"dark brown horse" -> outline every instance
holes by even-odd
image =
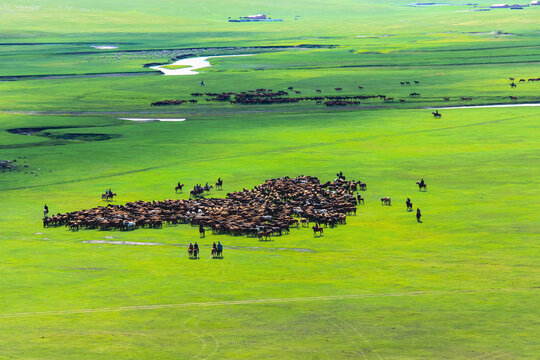
[[[175,193],[178,193],[179,190],[181,193],[184,186],[184,184],[182,184],[178,183],[175,188]]]
[[[319,235],[317,236],[323,236],[323,228],[321,227],[317,224],[316,225],[312,227],[312,228],[314,232],[314,235],[316,238],[318,233]]]

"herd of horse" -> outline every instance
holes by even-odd
[[[186,200],[143,201],[129,202],[124,205],[115,205],[111,204],[90,209],[54,215],[43,219],[43,226],[65,226],[72,230],[87,229],[116,230],[133,230],[139,228],[160,228],[165,224],[182,224],[187,223],[205,229],[209,229],[216,234],[244,235],[256,237],[262,240],[267,240],[274,236],[289,232],[291,227],[299,227],[299,220],[305,220],[316,224],[313,228],[314,234],[322,234],[322,226],[334,227],[340,224],[345,224],[347,214],[356,213],[357,198],[354,194],[354,189],[366,189],[366,183],[345,180],[340,178],[322,184],[316,177],[301,176],[294,178],[287,177],[269,180],[251,190],[245,189],[227,194],[227,198],[206,198],[202,197]]]
[[[190,224],[198,227],[202,238],[208,229],[215,234],[256,237],[260,240],[271,240],[271,236],[278,236],[288,233],[291,227],[308,227],[313,223],[312,229],[315,236],[323,236],[323,226],[332,228],[340,224],[346,224],[347,215],[356,214],[357,206],[366,203],[360,192],[367,191],[367,184],[361,181],[347,180],[342,172],[332,181],[321,183],[318,178],[309,176],[289,177],[270,179],[252,189],[228,193],[226,198],[206,198],[202,196],[192,196],[187,200],[141,201],[129,202],[124,205],[116,205],[110,204],[89,209],[48,216],[48,208],[43,219],[43,227],[51,227],[64,226],[74,231],[82,229],[121,230],[134,230],[138,228],[161,228],[165,224]],[[391,197],[380,198],[382,205],[391,206]],[[422,178],[417,184],[420,190],[428,190]],[[222,188],[223,180],[219,178],[215,187]],[[211,186],[196,185],[194,189],[204,189]],[[406,206],[409,210],[409,198]],[[113,193],[109,190],[105,193]]]

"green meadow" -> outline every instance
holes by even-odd
[[[0,359],[536,359],[540,353],[539,184],[539,106],[526,106],[443,109],[468,105],[540,104],[540,82],[518,80],[540,77],[540,6],[475,12],[473,6],[415,6],[387,1],[204,1],[189,3],[165,0],[158,4],[140,1],[51,1],[44,3],[28,0],[0,4],[0,160],[15,160],[20,171],[0,172]],[[71,230],[42,227],[43,204],[55,214],[107,205],[99,196],[109,187],[119,195],[113,204],[139,200],[187,199],[192,185],[224,179],[223,191],[212,191],[215,197],[261,184],[265,179],[304,174],[331,181],[340,170],[348,177],[366,182],[365,202],[347,222],[315,238],[311,229],[300,228],[270,240],[210,234],[200,240],[197,227],[179,225],[129,231]],[[292,104],[246,105],[200,100],[175,106],[150,106],[152,102],[170,99],[192,99],[191,92],[240,92],[259,88],[285,90],[291,85],[304,96],[337,95],[335,87],[343,87],[342,95],[385,95],[396,100],[368,99],[354,106],[328,107],[310,100]],[[173,64],[173,57],[250,54],[253,56],[215,58],[197,75],[167,77],[143,65],[151,63]],[[226,19],[260,13],[285,20],[278,23],[228,23]],[[188,260],[186,245],[197,240],[202,248],[200,260]],[[214,241],[224,244],[224,259],[211,259],[209,248]],[[407,196],[423,213],[421,224],[404,207]],[[121,118],[187,119],[181,122],[138,122]],[[176,195],[173,189],[178,180],[187,185],[183,193]],[[415,181],[425,179],[429,191],[419,192]],[[441,108],[442,119],[433,119],[431,107]],[[381,206],[380,198],[390,195],[393,206]],[[92,46],[116,46],[99,50]],[[512,76],[518,87],[510,88]]]

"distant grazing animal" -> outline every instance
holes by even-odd
[[[321,93],[323,91],[319,89],[316,89],[317,94],[318,93]]]
[[[300,222],[303,228],[305,225],[305,227],[309,227],[309,219],[305,218],[301,218]]]
[[[360,195],[362,194],[357,194],[357,200],[358,204],[363,203],[361,204],[365,204],[365,199]]]
[[[414,82],[417,86],[420,82],[415,80]]]
[[[358,88],[362,90],[363,89],[365,88],[362,86],[358,86]]]
[[[412,97],[416,97],[420,96],[420,94],[415,92],[408,95]]]
[[[407,101],[404,99],[399,99],[400,103],[404,103]]]
[[[391,198],[387,196],[383,198],[381,198],[381,203],[384,207],[384,205],[391,206]]]
[[[472,99],[472,97],[461,97],[460,99],[463,101],[471,101]]]
[[[524,82],[527,80],[523,79],[520,79],[519,82]]]
[[[367,184],[363,182],[359,181],[357,184],[359,188],[359,190],[364,191],[368,190],[367,189]]]
[[[443,99],[444,101],[448,101],[451,99],[447,97],[444,97]]]
[[[291,86],[286,89],[288,90],[292,90],[295,88]]]
[[[516,79],[512,77],[509,78],[510,81],[514,81]]]
[[[510,96],[508,97],[512,100],[518,100],[518,97],[514,96]]]
[[[517,87],[517,86],[513,81],[510,85],[512,89],[513,88]]]
[[[343,90],[341,87],[336,87],[335,90],[339,92]]]
[[[301,91],[295,91],[296,94],[301,94]]]

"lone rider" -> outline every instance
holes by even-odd
[[[45,204],[44,207],[44,217],[47,217],[49,212],[48,206]]]
[[[425,185],[423,177],[420,182],[420,187],[424,187]]]
[[[421,220],[420,219],[422,215],[421,216],[421,212],[419,208],[417,208],[416,219],[417,217],[417,222],[419,222],[420,224]]]
[[[218,241],[217,248],[218,252],[221,253],[222,253],[223,249],[223,248],[222,244]]]

